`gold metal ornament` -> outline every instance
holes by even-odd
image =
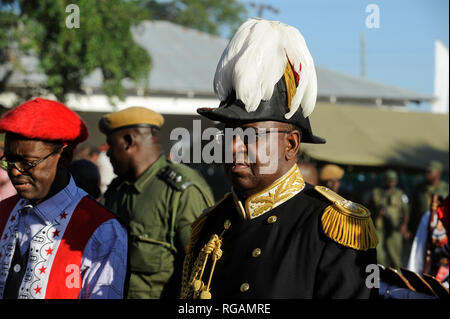
[[[194,264],[193,270],[190,282],[193,292],[193,299],[211,299],[212,295],[210,290],[214,271],[217,262],[222,256],[223,252],[221,248],[222,242],[222,237],[226,230],[227,230],[231,227],[231,223],[228,219],[224,223],[224,229],[219,237],[217,234],[212,235],[210,239],[206,245],[201,250],[197,259]],[[209,258],[211,258],[212,262],[211,268],[207,284],[202,281],[203,275]]]

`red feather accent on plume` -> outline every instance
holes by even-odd
[[[299,80],[299,75],[295,70],[292,63],[290,61],[288,56],[286,55],[289,65],[290,63],[291,69],[293,72],[296,82],[296,86],[298,86]],[[299,70],[301,73],[302,66],[300,62]]]

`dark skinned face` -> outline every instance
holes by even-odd
[[[113,167],[114,173],[118,176],[123,177],[127,176],[130,172],[130,162],[129,145],[125,138],[126,132],[123,130],[119,130],[107,136],[107,143],[109,147],[107,154]]]
[[[334,179],[327,180],[325,184],[326,184],[326,186],[335,192],[338,193],[340,186],[340,180],[336,178],[332,178]]]
[[[387,179],[386,182],[386,186],[388,189],[392,189],[396,187],[397,183],[397,180],[395,179]]]
[[[429,184],[434,184],[438,182],[440,180],[441,172],[434,170],[427,170],[425,174],[426,179]]]
[[[295,162],[300,141],[298,131],[293,131],[291,126],[285,123],[270,121],[249,123],[239,126],[244,130],[247,128],[255,128],[256,132],[267,131],[271,129],[276,129],[279,133],[271,133],[261,134],[254,140],[250,139],[246,141],[237,136],[233,139],[232,143],[225,144],[224,152],[231,152],[233,155],[233,163],[225,163],[224,168],[226,176],[240,196],[246,198],[266,188],[283,175],[290,169]],[[226,128],[236,128],[236,126],[226,126]]]
[[[37,204],[52,196],[58,191],[63,183],[61,175],[58,171],[58,162],[61,155],[62,149],[58,150],[55,144],[35,140],[31,140],[7,134],[5,140],[5,147],[4,154],[7,160],[13,162],[24,162],[35,163],[50,154],[55,152],[37,165],[28,170],[22,172],[14,167],[8,171],[8,175],[19,196],[22,198],[30,200],[32,203]]]
[[[131,127],[117,130],[107,136],[107,142],[109,146],[107,153],[114,170],[114,173],[124,180],[133,181],[137,180],[153,162],[157,160],[162,153],[162,149],[160,145],[157,131],[153,132],[149,127]]]

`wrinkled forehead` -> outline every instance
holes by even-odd
[[[33,139],[16,134],[12,133],[6,133],[5,138],[4,144],[4,148],[5,152],[11,151],[11,148],[15,148],[17,147],[24,148],[32,150],[47,149],[52,150],[56,147],[62,144],[62,142]]]

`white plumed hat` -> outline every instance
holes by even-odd
[[[251,18],[241,25],[225,49],[218,63],[214,79],[214,90],[222,102],[218,109],[206,108],[197,109],[199,113],[211,119],[224,122],[229,121],[253,121],[272,120],[286,122],[297,125],[302,131],[302,142],[317,143],[325,143],[323,139],[312,134],[308,117],[313,111],[316,103],[317,93],[317,80],[314,62],[303,37],[296,28],[277,21],[272,21],[256,18]]]

